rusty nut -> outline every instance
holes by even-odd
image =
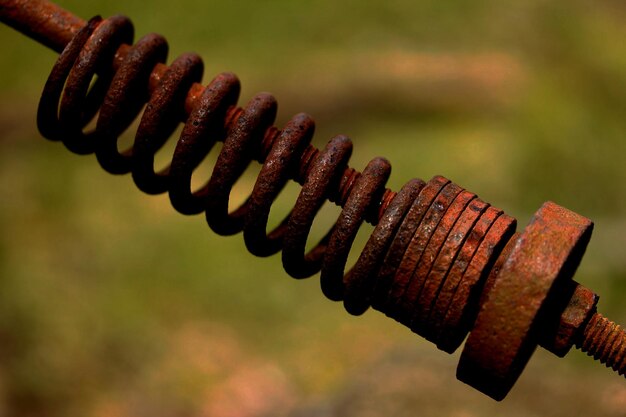
[[[568,281],[568,288],[563,291],[570,300],[566,300],[565,306],[552,323],[548,324],[541,333],[542,337],[539,343],[539,345],[553,353],[559,357],[564,357],[569,351],[576,341],[577,337],[581,334],[586,324],[595,312],[599,296],[589,289],[575,281]]]

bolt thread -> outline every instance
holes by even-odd
[[[595,313],[586,325],[581,338],[576,344],[576,347],[612,369],[620,375],[626,374],[626,333],[623,328],[605,317],[599,313]]]

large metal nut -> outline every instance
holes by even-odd
[[[580,261],[591,235],[593,223],[588,219],[548,201],[537,212],[516,243],[481,307],[472,331],[463,350],[457,371],[457,378],[497,400],[502,400],[512,387],[524,368],[538,343],[538,332],[545,317],[548,302],[563,283],[571,279]]]

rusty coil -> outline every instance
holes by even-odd
[[[626,337],[622,329],[596,312],[597,295],[571,280],[591,235],[592,221],[550,202],[541,207],[524,231],[516,234],[516,220],[441,175],[427,181],[411,179],[396,193],[385,187],[392,167],[384,158],[373,158],[362,173],[348,166],[353,144],[344,134],[332,138],[321,151],[311,146],[315,125],[311,117],[303,113],[293,116],[281,130],[274,126],[278,105],[271,94],[257,94],[242,108],[237,106],[240,90],[239,80],[231,73],[218,74],[206,87],[200,85],[204,64],[196,54],[183,54],[166,66],[168,44],[161,35],[147,34],[133,45],[134,29],[129,19],[119,15],[104,20],[97,16],[85,23],[48,2],[13,0],[0,8],[1,19],[61,52],[48,78],[38,107],[37,124],[42,135],[81,155],[94,154],[102,168],[113,174],[131,174],[137,188],[149,194],[168,193],[173,208],[185,215],[204,213],[209,227],[222,236],[242,232],[247,249],[254,255],[265,257],[281,252],[284,269],[295,279],[307,278],[319,272],[322,292],[332,301],[341,301],[348,312],[358,316],[372,306],[448,352],[456,350],[471,330],[456,376],[498,400],[505,397],[538,344],[562,357],[575,345],[623,375],[625,370]],[[267,226],[271,206],[290,179],[303,186],[290,213],[276,228],[268,233]],[[320,242],[307,252],[307,242],[314,219],[327,198],[342,208],[339,218]],[[239,208],[228,212],[231,189],[253,159],[263,164],[251,194]],[[192,191],[192,175],[218,140],[224,142],[210,178],[204,185]],[[364,220],[376,226],[354,266],[346,273],[347,258],[359,229]],[[155,154],[173,135],[181,121],[184,125],[169,165],[157,173],[154,168]],[[132,146],[120,152],[118,140],[136,118],[140,119]],[[95,117],[95,129],[84,131]]]
[[[240,90],[239,80],[231,73],[218,74],[193,101],[188,114],[182,111],[191,88],[202,79],[203,65],[199,56],[189,53],[176,58],[163,72],[158,85],[151,88],[150,75],[167,60],[168,44],[162,36],[149,34],[127,49],[123,58],[116,63],[116,51],[133,41],[133,27],[128,17],[116,16],[106,19],[92,18],[67,44],[53,68],[40,99],[37,121],[40,132],[48,139],[61,142],[76,154],[95,154],[102,168],[113,174],[131,173],[137,188],[149,194],[168,193],[174,209],[186,215],[204,213],[211,229],[222,236],[242,232],[248,250],[256,256],[269,256],[281,251],[284,268],[293,278],[307,278],[321,271],[320,282],[323,293],[331,300],[343,302],[348,313],[359,315],[372,306],[435,342],[444,350],[454,351],[465,337],[472,320],[464,315],[475,302],[490,269],[514,231],[516,221],[440,175],[427,182],[412,179],[397,194],[384,188],[392,167],[384,158],[374,158],[361,173],[347,166],[352,150],[351,140],[342,134],[331,139],[322,151],[310,146],[315,122],[306,114],[296,114],[281,130],[273,126],[277,111],[277,102],[270,94],[258,94],[242,108],[236,106]],[[306,254],[305,248],[312,222],[326,198],[343,208],[338,220],[325,237]],[[271,206],[289,179],[303,185],[292,211],[280,225],[268,233],[266,229]],[[250,196],[238,209],[228,212],[231,188],[253,159],[263,164]],[[224,143],[209,181],[197,190],[190,189],[193,172],[218,140]],[[353,242],[363,220],[377,226],[353,268],[345,273],[346,262]],[[169,166],[158,173],[154,169],[154,156],[174,132],[181,120],[185,122]],[[136,117],[141,117],[132,147],[118,152],[118,139]],[[85,132],[85,126],[97,115],[95,129]]]

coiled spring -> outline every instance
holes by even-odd
[[[321,270],[321,289],[330,300],[343,300],[346,311],[359,315],[372,306],[449,352],[456,350],[471,329],[457,368],[457,377],[497,400],[505,398],[538,344],[562,358],[574,345],[622,375],[626,372],[626,331],[597,312],[598,295],[572,279],[593,230],[593,221],[551,202],[544,203],[521,234],[515,233],[516,220],[445,178],[437,175],[428,182],[413,178],[397,194],[384,187],[391,171],[388,161],[377,157],[360,173],[347,166],[353,146],[346,136],[333,137],[321,152],[310,145],[315,123],[305,113],[296,115],[280,130],[273,126],[278,106],[272,96],[259,93],[243,109],[236,106],[240,90],[238,78],[228,73],[218,74],[206,88],[200,85],[203,63],[197,55],[183,54],[166,67],[167,43],[160,35],[146,35],[132,47],[133,27],[127,18],[119,16],[104,20],[98,17],[86,22],[46,0],[5,0],[0,7],[0,20],[61,53],[48,79],[39,105],[38,124],[43,135],[79,154],[95,153],[102,168],[114,174],[130,173],[139,189],[152,194],[168,192],[173,206],[183,214],[205,213],[210,228],[223,235],[243,232],[248,251],[262,257],[282,251],[285,270],[295,278],[306,278]],[[267,225],[271,205],[290,178],[303,186],[294,207],[282,223],[268,234]],[[306,254],[306,242],[314,219],[326,198],[343,208],[338,220],[322,240]],[[263,163],[251,195],[238,209],[228,212],[231,188],[253,159]],[[205,185],[193,191],[191,177],[217,140],[224,142],[211,177]],[[376,226],[353,268],[345,274],[347,256],[363,220]],[[155,155],[182,122],[184,126],[169,166],[158,173],[154,169]],[[119,153],[118,138],[141,113],[133,146]],[[86,126],[97,116],[95,129],[85,133]]]
[[[127,18],[118,16],[107,19],[93,18],[73,38],[58,59],[45,86],[38,109],[38,127],[46,138],[61,142],[75,154],[95,154],[102,168],[113,174],[131,173],[137,187],[150,195],[168,192],[173,207],[183,214],[205,213],[209,226],[218,234],[231,235],[242,231],[248,251],[258,256],[269,256],[282,250],[283,268],[294,278],[307,278],[321,271],[321,289],[330,300],[341,301],[350,314],[363,314],[371,305],[449,351],[456,349],[468,332],[482,287],[498,270],[498,259],[515,231],[515,220],[443,177],[436,177],[427,183],[418,179],[410,180],[397,194],[385,188],[391,165],[383,158],[374,158],[361,173],[347,166],[353,143],[346,136],[334,136],[321,152],[310,145],[315,122],[306,114],[297,114],[280,130],[273,126],[278,104],[270,94],[258,94],[243,108],[236,107],[240,89],[239,80],[231,73],[221,73],[202,89],[196,88],[204,70],[200,57],[189,53],[176,58],[154,83],[154,71],[166,61],[168,46],[164,38],[154,34],[146,35],[120,55],[118,50],[133,40],[133,26]],[[325,237],[306,254],[305,246],[314,219],[326,198],[343,208],[338,220]],[[290,178],[303,186],[288,217],[268,234],[267,225],[271,205]],[[254,158],[263,164],[251,195],[238,209],[228,212],[230,190]],[[209,181],[199,189],[191,190],[191,176],[217,140],[224,143]],[[362,221],[377,225],[353,268],[345,274],[348,254]],[[174,132],[182,119],[184,126],[169,166],[158,173],[154,169],[154,156]],[[118,152],[118,138],[143,111],[132,148]],[[85,126],[98,114],[95,130],[84,133]],[[188,99],[191,91],[197,93],[191,103]]]

